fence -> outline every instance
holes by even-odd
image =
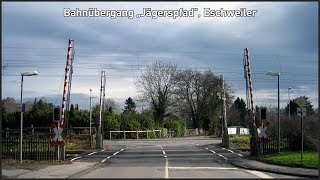
[[[272,139],[267,143],[263,142],[262,147],[263,147],[262,149],[262,153],[263,155],[268,154],[274,153],[278,151],[278,139]],[[290,147],[290,143],[289,138],[281,138],[280,143],[280,149],[289,149]]]
[[[125,131],[109,131],[109,138],[112,139],[112,133],[123,133],[123,138],[126,139],[126,133],[133,133],[137,134],[134,136],[138,139],[139,137],[139,133],[145,133],[146,135],[147,140],[149,138],[149,134],[147,133],[153,133],[153,136],[156,137],[156,132],[159,132],[159,136],[161,139],[161,130],[152,130],[136,131],[127,131],[123,130]]]
[[[56,152],[55,150],[56,146],[51,146],[49,143],[49,138],[45,139],[36,137],[38,138],[24,138],[22,142],[22,157],[23,159],[36,160],[56,160],[57,158]],[[1,157],[3,159],[20,159],[20,137],[10,137],[8,138],[2,138],[2,143],[1,148],[2,152]]]

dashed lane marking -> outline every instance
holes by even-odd
[[[164,150],[163,152],[164,156],[166,154]]]
[[[244,156],[240,154],[239,154],[238,155],[242,157]]]
[[[213,153],[217,153],[215,151],[211,150],[209,150]]]
[[[229,152],[234,153],[232,150],[228,150]]]
[[[113,154],[114,155],[115,155],[119,153],[119,151],[118,151]]]

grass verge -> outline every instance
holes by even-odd
[[[293,167],[297,167],[312,168],[317,169],[318,167],[318,154],[316,151],[308,152],[304,152],[303,155],[303,160],[301,163],[301,152],[297,151],[285,151],[278,153],[274,154],[266,155],[259,159],[268,163]]]

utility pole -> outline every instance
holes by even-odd
[[[96,140],[96,147],[97,149],[101,149],[103,146],[102,128],[103,122],[102,124],[103,118],[104,103],[105,89],[105,71],[102,71],[101,74],[101,80],[100,97],[100,105],[99,122],[96,124],[98,125],[97,129]]]
[[[222,99],[223,101],[223,129],[224,129],[223,133],[222,144],[225,148],[229,148],[229,141],[227,125],[226,112],[226,105],[225,88],[223,75],[220,76],[221,80],[222,93],[223,97]]]

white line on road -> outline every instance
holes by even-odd
[[[224,147],[221,149],[226,149]]]
[[[162,150],[163,148],[161,145],[158,145]]]
[[[198,145],[200,144],[195,144]]]
[[[234,153],[232,150],[228,150],[229,152]]]
[[[228,159],[224,156],[219,154],[218,155],[226,160]]]
[[[89,156],[94,154],[98,152],[93,152],[88,154]]]
[[[107,158],[102,160],[101,162],[103,163],[104,162],[108,159],[110,158],[110,156],[108,157]]]
[[[119,151],[118,151],[113,154],[114,155],[115,155],[119,153]]]
[[[165,179],[168,179],[169,177],[169,173],[168,162],[168,158],[166,158],[165,169]]]
[[[164,150],[163,153],[164,154],[166,154]]]
[[[206,148],[204,149],[208,150],[208,148]]]
[[[119,150],[121,151],[125,150],[123,149]]]
[[[239,168],[220,167],[167,167],[170,169],[178,169],[176,170],[183,169],[209,169],[224,170],[235,170]]]
[[[211,150],[209,150],[213,153],[217,153],[215,151]]]
[[[106,150],[104,149],[100,150],[102,151]]]
[[[166,154],[164,157],[167,158]]]
[[[240,154],[239,154],[238,155],[242,157],[244,156]]]
[[[76,157],[72,159],[69,161],[73,161],[77,159],[80,159],[82,157]]]
[[[254,175],[259,177],[260,178],[267,178],[271,179],[274,178],[270,176],[261,172],[252,170],[244,170]]]

